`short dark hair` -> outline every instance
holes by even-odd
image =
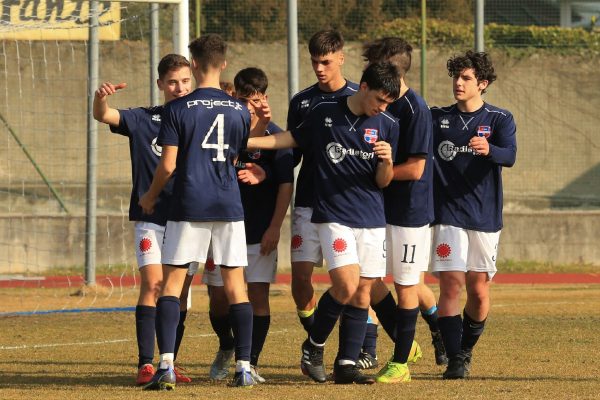
[[[489,85],[496,80],[497,76],[494,69],[491,59],[487,53],[483,52],[476,52],[469,50],[463,55],[456,55],[447,61],[447,69],[450,77],[457,77],[460,73],[466,69],[472,68],[474,70],[474,74],[478,81],[487,80]],[[482,93],[486,93],[484,89]]]
[[[196,39],[189,44],[189,49],[192,55],[192,58],[196,61],[203,72],[207,72],[209,67],[218,68],[225,62],[227,49],[227,44],[221,36],[217,34],[206,34]]]
[[[324,56],[331,53],[337,52],[342,50],[344,45],[344,40],[341,33],[335,30],[323,30],[314,34],[309,41],[309,51],[312,56]]]
[[[219,83],[221,90],[222,90],[227,93],[232,93],[233,96],[235,93],[234,85],[231,82],[227,81],[220,81]]]
[[[377,62],[369,65],[363,73],[360,81],[361,85],[364,81],[371,90],[383,91],[388,97],[395,99],[399,97],[401,85],[398,68],[390,62]]]
[[[172,70],[177,70],[183,67],[190,67],[190,63],[184,56],[177,54],[166,54],[160,61],[157,68],[158,72],[158,76],[161,81],[167,73]]]
[[[239,71],[234,78],[235,91],[237,95],[244,96],[249,96],[258,93],[264,94],[266,92],[268,85],[268,79],[264,71],[258,68],[250,67]]]
[[[397,37],[384,37],[365,44],[364,44],[362,57],[369,63],[391,61],[395,64],[402,76],[403,76],[410,70],[412,57],[412,46],[404,39]]]

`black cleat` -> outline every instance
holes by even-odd
[[[301,367],[303,374],[308,376],[316,382],[321,383],[326,382],[327,378],[323,361],[323,355],[324,351],[323,347],[313,346],[308,338],[302,345],[302,350]]]
[[[470,371],[471,361],[471,352],[463,350],[454,357],[449,358],[448,363],[447,369],[443,374],[443,379],[463,379],[468,377]]]
[[[373,369],[378,367],[378,361],[377,356],[373,356],[370,354],[366,352],[361,352],[357,361],[356,364],[359,369]]]
[[[333,374],[334,382],[336,384],[354,384],[352,383],[369,385],[375,383],[375,379],[371,377],[364,375],[356,365],[339,365],[336,363]]]
[[[437,365],[448,365],[448,358],[446,354],[445,349],[441,335],[439,331],[431,333],[432,339],[432,344],[434,348],[435,360]]]

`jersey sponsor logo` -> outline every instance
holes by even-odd
[[[301,235],[294,235],[291,240],[291,248],[292,250],[296,250],[300,248],[301,247],[303,243],[303,239]]]
[[[332,119],[330,117],[326,117],[324,121],[324,126],[327,127],[332,127]]]
[[[436,248],[436,253],[439,258],[444,259],[445,259],[451,255],[452,251],[452,250],[449,244],[445,243],[440,243]]]
[[[159,157],[161,157],[162,151],[162,146],[158,145],[157,142],[157,137],[156,137],[152,140],[151,145],[151,149],[154,154]]]
[[[446,140],[441,142],[438,146],[438,153],[441,159],[445,161],[450,161],[454,159],[458,153],[470,153],[474,155],[480,155],[477,152],[467,145],[462,146],[458,146],[454,145],[451,141]]]
[[[440,128],[447,129],[450,127],[449,122],[450,121],[446,118],[445,118],[443,119],[442,119],[440,124]]]
[[[152,247],[152,242],[150,238],[145,237],[141,239],[139,243],[139,248],[142,253],[147,253]]]
[[[377,141],[378,137],[378,131],[377,129],[365,128],[363,137],[366,143],[373,144]]]
[[[188,109],[197,106],[202,106],[208,108],[206,109],[211,109],[215,107],[230,107],[236,110],[243,110],[243,106],[238,102],[230,100],[225,100],[203,99],[196,100],[191,100],[186,103]]]
[[[151,119],[153,120],[151,121],[157,122],[161,122],[161,115],[159,114],[154,114]]]
[[[477,129],[477,136],[481,137],[485,137],[486,139],[490,137],[492,132],[491,130],[491,126],[478,126]]]
[[[330,142],[326,147],[326,152],[331,161],[336,164],[342,161],[347,155],[356,157],[360,158],[364,160],[369,160],[374,158],[375,153],[362,150],[358,149],[348,149],[344,148],[341,144],[334,142]]]
[[[205,264],[205,270],[209,272],[213,272],[215,269],[215,264],[213,259],[211,258],[207,258]]]
[[[346,251],[347,249],[347,243],[344,239],[340,238],[338,238],[333,241],[332,246],[333,250],[337,253],[342,253]]]

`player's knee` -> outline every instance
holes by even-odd
[[[330,290],[333,297],[339,302],[343,304],[349,303],[352,298],[356,295],[357,290],[357,286],[350,282],[343,282],[333,286]]]

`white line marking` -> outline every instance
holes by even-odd
[[[120,343],[130,342],[134,342],[134,339],[114,339],[110,340],[96,341],[82,342],[60,343],[39,344],[29,345],[7,346],[0,346],[0,350],[9,350],[32,349],[50,348],[59,347],[70,346],[93,345],[102,345]],[[202,338],[214,336],[216,335],[212,333],[210,334],[184,335],[189,338]],[[289,331],[285,330],[274,331],[270,331],[269,334],[275,334],[286,333]]]

